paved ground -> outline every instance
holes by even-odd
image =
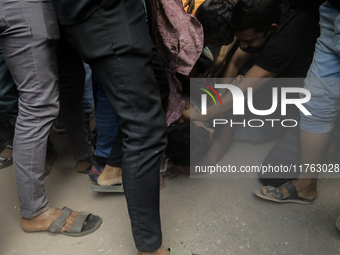
[[[315,204],[307,206],[292,204],[276,204],[261,200],[254,196],[252,192],[261,186],[256,178],[238,179],[193,179],[183,175],[171,180],[166,180],[167,187],[161,191],[161,210],[164,245],[192,251],[201,255],[286,254],[290,255],[309,254],[340,254],[340,235],[334,223],[340,214],[339,191],[339,179],[320,179],[318,187],[319,195]],[[125,199],[122,194],[100,194],[89,190],[89,177],[75,172],[73,161],[65,135],[58,136],[54,134],[52,139],[59,154],[51,173],[46,179],[46,193],[53,207],[67,206],[73,209],[88,211],[103,217],[103,225],[97,232],[85,237],[75,238],[41,232],[30,234],[23,232],[20,226],[19,206],[12,166],[1,171],[0,188],[0,255],[19,254],[37,255],[42,254],[52,255],[67,254],[77,255],[94,254],[132,255],[136,254],[131,234]],[[255,144],[235,142],[225,157],[232,165],[250,161],[252,165],[260,164],[275,142],[270,142],[255,146]],[[246,157],[239,157],[242,152]]]

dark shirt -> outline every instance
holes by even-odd
[[[305,77],[312,62],[316,41],[320,34],[320,30],[317,17],[311,12],[295,9],[289,6],[284,12],[282,16],[281,21],[275,33],[268,38],[261,53],[256,62],[256,65],[270,72],[277,73],[279,77],[284,77],[288,78],[295,77]]]
[[[52,0],[59,22],[63,25],[74,25],[82,22],[89,18],[97,9],[100,4],[102,0]]]
[[[328,0],[329,2],[330,3],[336,8],[339,10],[340,10],[340,1],[338,0]]]

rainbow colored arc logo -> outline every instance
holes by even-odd
[[[220,97],[216,90],[214,88],[207,84],[200,82],[197,83],[204,85],[205,86],[213,92],[217,97],[222,107],[222,102]],[[197,88],[205,92],[211,97],[217,107],[217,104],[215,99],[212,93],[208,90],[204,88],[198,87]]]

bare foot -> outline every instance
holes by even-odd
[[[138,255],[170,255],[170,253],[167,249],[166,250],[164,246],[161,246],[157,251],[150,253],[142,252],[138,251],[137,254]]]
[[[303,199],[310,200],[314,200],[317,196],[316,183],[317,185],[317,179],[308,179],[304,178],[306,179],[301,179],[293,180],[292,182],[295,186],[297,190],[298,194],[298,197]],[[279,187],[283,195],[283,199],[287,199],[290,195],[284,186],[283,185]],[[267,187],[263,186],[261,189],[262,194],[266,195],[267,193]]]
[[[93,164],[90,159],[91,158],[88,158],[83,160],[77,161],[76,167],[75,167],[77,172],[80,173],[84,173],[91,168]]]
[[[24,231],[29,232],[42,231],[47,230],[50,225],[55,218],[61,215],[62,211],[61,209],[53,208],[50,207],[45,211],[41,214],[35,217],[30,219],[26,218],[22,218],[22,227]],[[69,229],[78,213],[79,212],[72,212],[70,216],[67,219],[65,224],[61,230],[61,232],[68,232]]]
[[[109,186],[122,183],[122,168],[120,167],[113,167],[106,165],[103,171],[99,176],[97,182],[100,186]]]

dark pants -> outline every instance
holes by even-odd
[[[74,159],[78,161],[89,158],[93,155],[94,150],[88,138],[88,133],[86,129],[84,116],[83,103],[83,99],[85,79],[85,71],[83,63],[78,53],[71,45],[67,43],[63,37],[68,36],[61,33],[61,39],[58,45],[59,94],[60,106],[60,112],[66,132],[66,134],[72,150]]]
[[[10,72],[7,66],[4,58],[2,53],[2,49],[0,47],[0,113],[4,116],[0,117],[1,119],[5,119],[11,122],[14,127],[18,113],[18,104],[19,94]]]
[[[137,249],[143,252],[152,252],[158,249],[162,243],[159,208],[159,158],[166,145],[166,125],[165,116],[162,110],[160,96],[151,61],[152,53],[152,42],[149,36],[143,9],[139,1],[130,1],[116,0],[114,1],[103,1],[100,8],[86,21],[78,25],[64,27],[70,35],[70,41],[78,51],[85,62],[89,63],[91,67],[96,73],[114,110],[119,118],[119,125],[123,138],[123,158],[122,163],[123,173],[123,183],[135,242]]]
[[[162,62],[158,54],[155,46],[153,46],[152,59],[152,66],[154,70],[155,77],[157,82],[162,102],[163,110],[165,110],[170,90],[168,79],[165,73],[164,67]],[[119,129],[116,137],[109,157],[107,163],[107,165],[114,167],[121,167],[122,165],[122,158],[123,154],[122,149],[123,141],[123,135],[122,133]]]

